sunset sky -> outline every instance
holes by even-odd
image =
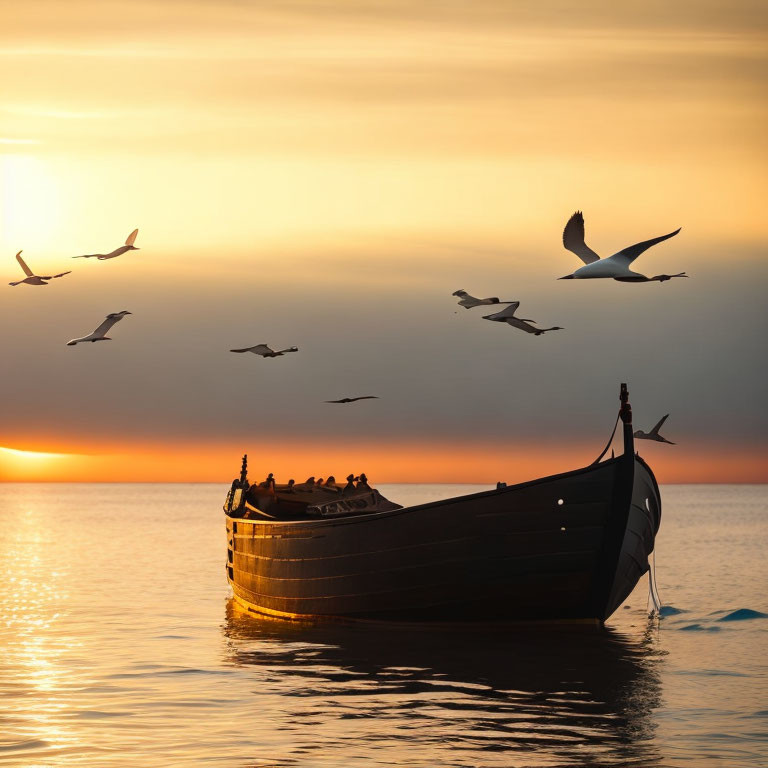
[[[679,445],[639,444],[662,482],[768,482],[767,344],[768,12],[764,2],[445,2],[312,0],[113,2],[0,0],[0,166],[2,175],[0,241],[0,480],[229,481],[247,451],[254,478],[274,472],[279,480],[366,471],[373,481],[519,481],[588,464],[598,455],[614,423],[620,381],[628,382],[637,428],[647,429],[670,412],[663,434]],[[687,272],[691,279],[649,284],[556,280],[582,264],[560,244],[563,226],[574,210],[584,210],[588,244],[601,255],[682,226],[681,234],[643,254],[633,267],[644,274]],[[464,311],[451,292],[521,300],[521,316],[566,329],[537,337],[482,320],[483,308]],[[111,342],[67,347],[68,339],[92,332],[107,312],[133,312],[111,330]],[[38,274],[74,270],[46,287],[6,285],[23,277],[14,257],[19,249]],[[140,249],[109,261],[72,260],[70,256],[116,249],[136,226]],[[300,352],[271,360],[227,351],[262,342]],[[368,393],[381,398],[343,406],[322,401]]]

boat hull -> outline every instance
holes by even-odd
[[[253,612],[293,619],[487,623],[525,621],[604,621],[630,592],[647,568],[662,510],[658,489],[650,469],[636,456],[616,458],[579,470],[491,491],[398,510],[327,520],[269,521],[227,517],[228,575],[237,602]]]

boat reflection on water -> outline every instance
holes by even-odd
[[[282,731],[290,730],[297,757],[316,750],[330,760],[337,748],[348,750],[353,739],[357,755],[381,765],[383,749],[387,763],[438,764],[477,766],[516,765],[535,766],[659,764],[661,760],[653,741],[655,726],[653,711],[660,703],[659,660],[653,622],[633,637],[607,628],[583,627],[512,628],[498,633],[442,629],[416,630],[401,626],[373,625],[306,625],[253,616],[229,600],[224,627],[228,658],[234,665],[253,667],[260,694],[303,697],[287,721],[275,725]]]

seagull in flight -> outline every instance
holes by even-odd
[[[64,276],[65,275],[71,273],[71,271],[66,271],[58,274],[47,276],[38,276],[33,273],[21,256],[22,251],[19,251],[16,255],[16,259],[27,277],[22,280],[8,283],[12,286],[16,286],[21,284],[38,285],[48,285],[47,281]]]
[[[114,258],[121,255],[126,252],[132,250],[139,250],[139,248],[133,245],[138,234],[138,229],[134,229],[127,238],[124,245],[106,254],[93,254],[77,256],[71,258],[96,258],[99,260],[104,260]]]
[[[108,314],[103,322],[90,334],[86,336],[70,340],[66,345],[75,345],[82,342],[94,342],[111,339],[105,335],[113,325],[120,321],[125,315],[133,313],[126,311],[120,311],[120,312]]]
[[[660,429],[670,415],[667,414],[655,425],[648,434],[641,430],[637,430],[634,434],[634,437],[640,439],[646,439],[671,444],[677,444],[668,440],[659,434]]]
[[[458,304],[466,309],[470,309],[478,306],[489,305],[504,303],[508,304],[515,303],[512,301],[500,301],[500,299],[496,297],[478,298],[472,296],[463,290],[457,290],[451,295],[460,297]]]
[[[584,262],[585,266],[579,268],[572,273],[558,279],[612,278],[618,281],[635,282],[666,281],[676,277],[689,277],[683,272],[672,275],[664,274],[650,277],[631,271],[630,267],[636,258],[651,247],[680,233],[680,227],[673,232],[632,245],[606,258],[602,258],[586,245],[584,219],[581,210],[571,216],[563,232],[563,244],[565,248],[575,254]]]
[[[530,324],[536,322],[535,320],[519,318],[515,316],[515,312],[519,307],[520,301],[510,302],[508,307],[494,314],[482,317],[485,319],[498,322],[504,322],[513,327],[538,336],[550,331],[563,329],[562,327],[538,328]]]
[[[286,353],[298,351],[298,347],[292,346],[286,349],[274,351],[267,344],[259,344],[251,347],[231,350],[231,352],[240,353],[250,352],[261,356],[265,358],[282,356]]]
[[[344,404],[359,401],[357,400],[374,399],[381,399],[376,396],[361,396],[357,397],[351,397],[353,398],[346,397],[341,399],[328,401],[324,401],[325,403]]]

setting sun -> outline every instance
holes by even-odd
[[[39,249],[52,247],[62,215],[61,183],[45,160],[30,154],[13,152],[0,155],[0,187],[2,191],[2,219],[3,241],[13,248]],[[50,254],[42,257],[43,265],[50,260]]]
[[[71,458],[71,454],[29,451],[0,447],[0,480],[16,480],[39,479],[41,474],[55,467],[61,460]]]

